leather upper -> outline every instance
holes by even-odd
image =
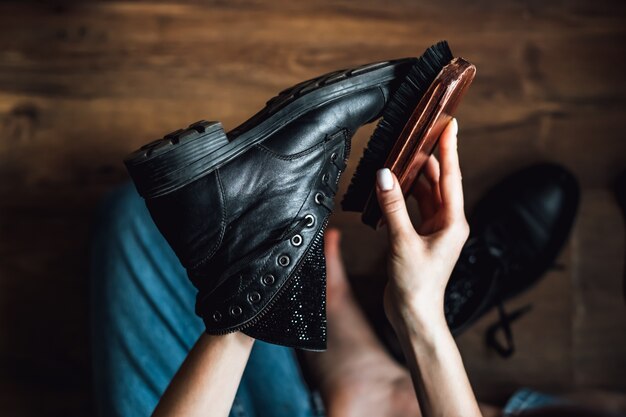
[[[347,161],[352,135],[361,125],[378,118],[390,93],[385,84],[331,102],[300,117],[224,166],[170,194],[147,200],[148,207],[156,223],[188,271],[190,278],[199,291],[195,310],[203,319],[209,333],[223,333],[252,325],[275,301],[288,278],[299,268],[315,236],[321,232],[332,209],[338,181]]]
[[[548,163],[543,163],[528,167],[511,175],[495,186],[478,202],[469,220],[471,233],[452,274],[446,292],[446,310],[448,321],[454,333],[462,331],[478,317],[499,302],[513,297],[534,284],[552,264],[565,243],[574,222],[579,200],[579,190],[577,182],[573,175],[560,166]]]

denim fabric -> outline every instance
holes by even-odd
[[[546,394],[528,389],[529,388],[524,388],[515,392],[513,396],[508,400],[503,410],[503,417],[513,417],[519,415],[524,412],[554,405],[563,404],[564,401],[556,397]]]
[[[98,211],[93,238],[91,261],[92,319],[91,323],[96,404],[100,416],[149,416],[176,371],[203,330],[203,323],[194,313],[195,291],[177,258],[155,226],[143,201],[129,183],[117,190],[108,197]],[[306,417],[319,415],[312,405],[311,395],[301,376],[293,350],[287,348],[256,341],[237,392],[230,416],[265,417]]]

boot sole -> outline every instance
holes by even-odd
[[[279,129],[295,120],[305,113],[351,94],[396,81],[401,82],[403,77],[415,62],[415,58],[403,59],[373,63],[352,69],[336,71],[298,84],[283,91],[267,102],[265,107],[246,122],[226,134],[220,122],[212,121],[200,121],[166,135],[162,138],[145,145],[128,156],[124,162],[140,194],[145,198],[154,198],[176,190],[228,163],[255,145],[261,143]]]

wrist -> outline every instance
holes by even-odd
[[[418,302],[418,301],[402,304],[394,308],[394,312],[388,315],[389,320],[397,333],[401,333],[411,337],[426,337],[443,329],[447,332],[449,332],[443,309],[442,303],[432,302],[434,300],[429,300],[429,302]]]
[[[450,331],[443,315],[439,316],[407,316],[407,318],[393,325],[402,349],[407,358],[417,356],[424,358],[431,358],[428,360],[433,360],[437,355],[439,346],[452,338]]]
[[[221,335],[210,335],[206,333],[202,333],[197,344],[201,345],[204,350],[210,349],[211,346],[219,346],[221,350],[235,352],[245,352],[251,350],[255,341],[255,339],[241,332],[234,332]]]

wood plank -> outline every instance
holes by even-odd
[[[626,36],[626,3],[618,1],[460,1],[419,2],[400,0],[382,3],[374,0],[301,2],[236,0],[227,2],[118,1],[52,5],[17,2],[0,3],[0,292],[0,409],[12,415],[86,415],[90,406],[86,265],[87,245],[93,209],[104,193],[128,178],[120,160],[139,145],[199,119],[220,120],[230,129],[258,110],[275,93],[295,83],[329,71],[373,61],[419,54],[431,43],[446,37],[455,51],[478,66],[477,79],[459,112],[461,153],[468,207],[489,187],[511,171],[541,159],[562,163],[577,175],[583,188],[583,207],[571,241],[559,260],[564,268],[551,272],[537,287],[512,304],[534,303],[534,312],[516,324],[519,352],[511,361],[501,361],[483,348],[481,332],[494,316],[488,316],[458,340],[477,391],[484,398],[498,400],[521,384],[552,390],[598,387],[625,391],[623,376],[626,372],[623,307],[614,296],[623,263],[623,226],[606,185],[626,165],[624,51]],[[384,279],[385,236],[363,227],[355,215],[337,211],[332,222],[344,230],[344,249],[348,270],[357,280],[364,297]],[[373,126],[358,131],[348,169],[341,182],[340,196],[345,189]]]
[[[614,196],[605,189],[590,189],[582,202],[577,233],[574,245],[579,254],[577,258],[572,283],[575,289],[573,307],[573,366],[576,385],[615,389],[626,392],[626,382],[623,377],[626,370],[626,301],[623,297],[625,240],[622,214],[614,202]],[[598,248],[590,254],[586,252],[591,248]]]

